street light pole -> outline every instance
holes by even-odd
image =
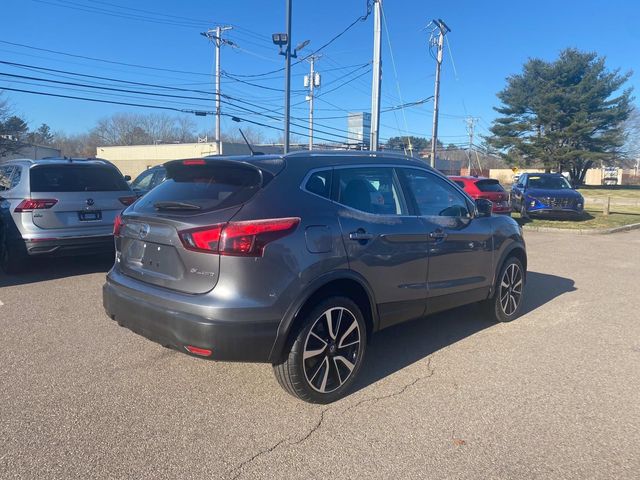
[[[284,142],[283,150],[286,155],[289,152],[290,146],[290,84],[291,76],[290,72],[291,66],[291,27],[292,5],[292,0],[285,0],[286,6],[286,30],[287,40],[285,54],[285,97],[284,120]]]

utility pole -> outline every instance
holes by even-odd
[[[313,150],[313,125],[314,103],[314,96],[315,88],[320,86],[320,74],[315,71],[315,61],[320,58],[320,55],[313,55],[308,58],[310,65],[310,74],[304,78],[304,86],[309,88],[309,95],[307,95],[306,100],[309,101],[309,150]]]
[[[373,4],[374,20],[373,64],[372,69],[373,73],[372,84],[372,94],[370,141],[370,150],[374,151],[378,151],[380,115],[381,76],[381,6],[382,0],[374,0]]]
[[[222,38],[222,33],[233,28],[230,26],[218,26],[214,29],[201,34],[215,43],[215,95],[216,99],[215,120],[215,140],[218,151],[218,155],[222,154],[221,135],[221,103],[220,99],[221,95],[220,88],[220,76],[221,72],[220,65],[220,49],[221,45],[226,44],[233,45],[233,43]]]
[[[436,57],[436,67],[435,84],[434,101],[433,122],[431,148],[431,157],[430,161],[431,167],[435,168],[436,160],[437,143],[438,123],[439,96],[440,84],[440,73],[443,56],[444,36],[451,31],[447,25],[440,19],[431,21],[435,26],[431,33],[431,37],[429,41],[430,46],[436,45],[438,49]],[[439,32],[437,39],[434,35],[437,29]]]
[[[472,162],[471,158],[471,154],[473,143],[474,133],[474,129],[477,119],[473,117],[467,117],[465,120],[468,135],[469,135],[468,158],[468,174],[471,175],[471,166]]]

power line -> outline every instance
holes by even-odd
[[[37,47],[19,43],[2,40],[0,40],[0,43],[49,53],[88,60],[130,67],[167,72],[210,77],[212,75],[208,73],[194,72],[174,69],[170,69],[159,67],[155,67],[109,60],[81,55],[62,52],[54,50]]]
[[[312,52],[292,63],[292,66],[300,63],[315,55],[330,45],[346,33],[358,23],[361,22],[366,21],[371,12],[371,8],[370,1],[367,1],[367,10],[365,14],[357,18],[343,30],[334,36],[321,46]],[[257,74],[235,74],[239,77],[248,78],[262,77],[283,71],[286,69],[282,66],[281,68]]]

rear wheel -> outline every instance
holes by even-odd
[[[505,262],[499,274],[495,291],[494,296],[484,301],[484,305],[490,317],[496,321],[503,322],[509,322],[518,317],[521,313],[524,295],[525,279],[525,273],[522,264],[518,258],[514,257],[509,257]]]
[[[304,317],[301,327],[297,332],[287,356],[281,363],[273,365],[275,375],[281,386],[292,395],[307,402],[326,404],[343,397],[354,381],[362,365],[366,347],[366,328],[363,315],[357,305],[351,300],[345,297],[331,297],[321,302]]]
[[[0,227],[0,269],[9,274],[20,273],[25,268],[28,258],[24,246],[19,244],[10,242],[5,228]]]

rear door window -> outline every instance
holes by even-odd
[[[84,192],[125,191],[130,189],[121,174],[115,169],[111,167],[94,165],[43,165],[34,167],[30,170],[31,192]]]
[[[186,166],[172,169],[168,178],[135,203],[135,210],[139,212],[202,212],[222,209],[238,205],[247,201],[259,191],[262,178],[259,171],[250,167],[240,166],[202,165],[204,166]]]
[[[498,180],[490,179],[478,180],[475,184],[481,192],[504,192],[505,190],[501,185]]]
[[[318,171],[311,174],[305,185],[305,189],[309,192],[326,198],[330,198],[331,192],[331,184],[332,170],[328,170]]]
[[[16,187],[20,182],[22,174],[22,167],[18,166],[15,166],[14,169],[13,175],[11,179],[10,189],[12,189]]]
[[[337,201],[341,204],[361,211],[381,215],[407,215],[406,203],[400,193],[401,191],[393,169],[388,167],[361,167],[355,168],[336,169],[335,173],[338,183]]]
[[[155,172],[151,170],[147,170],[139,175],[134,181],[131,185],[131,188],[135,190],[146,190],[150,189],[150,186]]]

